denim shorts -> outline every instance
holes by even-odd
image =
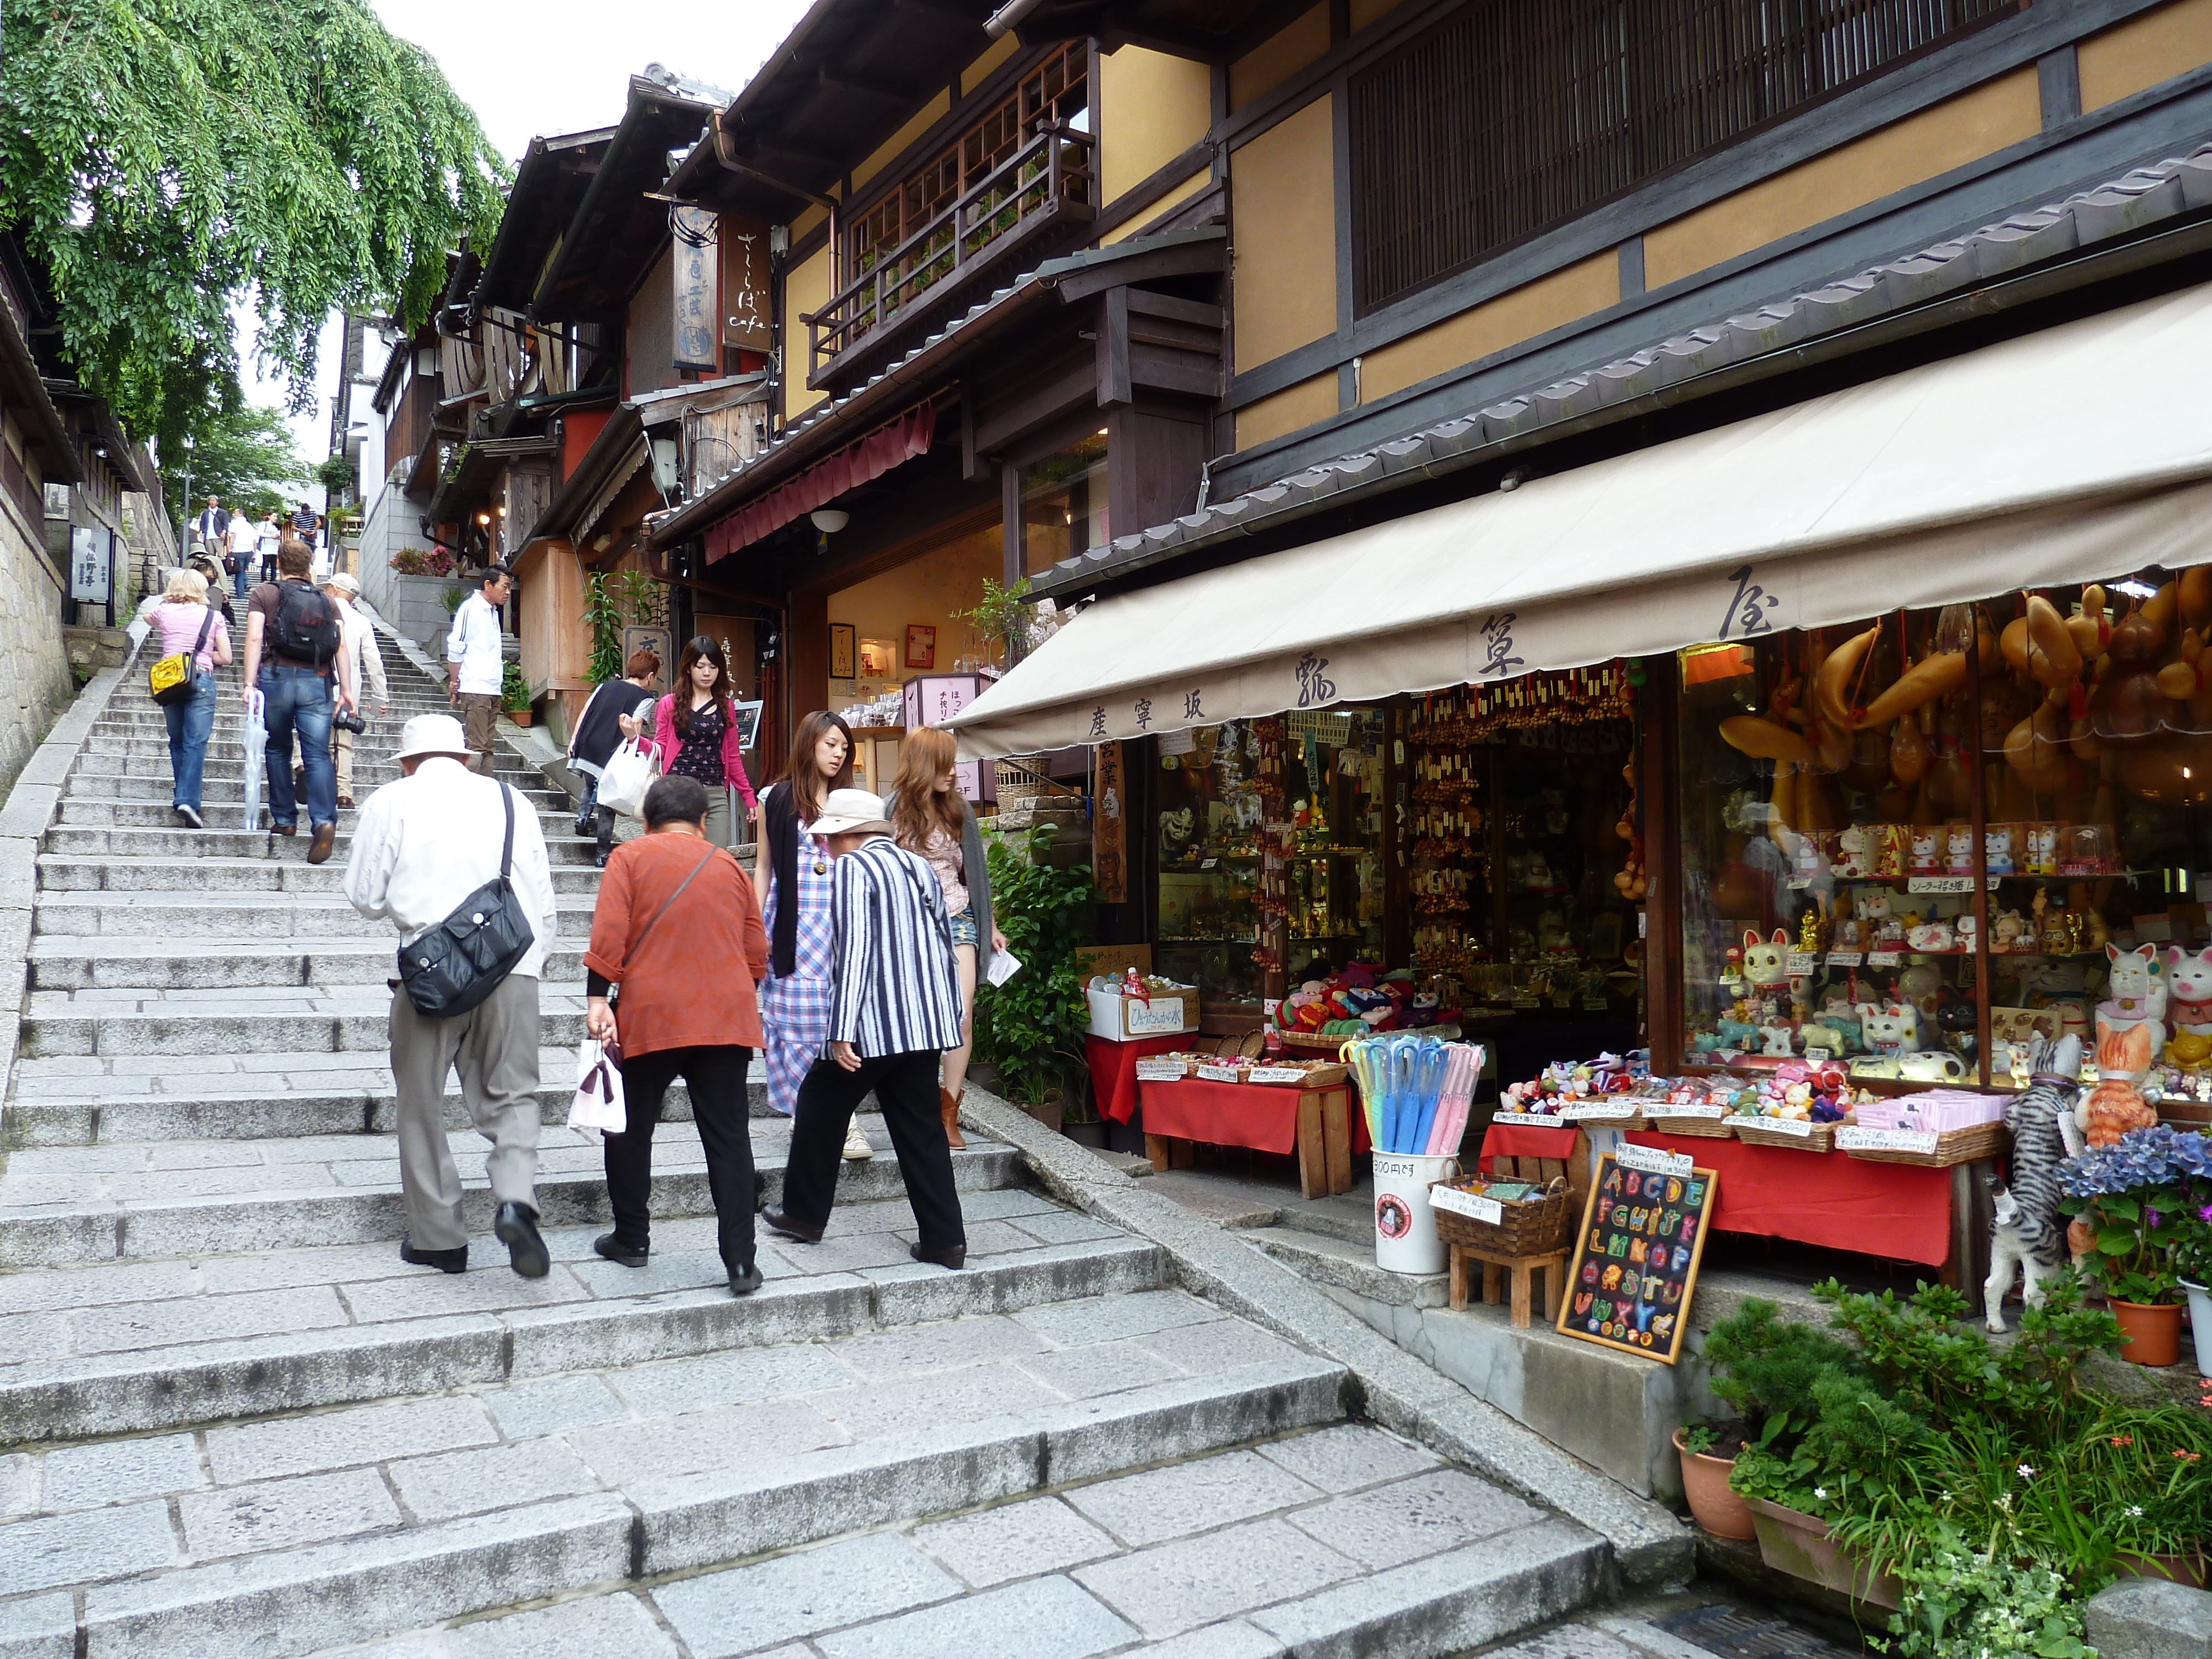
[[[977,946],[981,939],[972,906],[951,917],[950,921],[951,940],[956,947],[962,945]]]

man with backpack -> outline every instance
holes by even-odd
[[[278,835],[295,835],[298,809],[292,770],[293,736],[299,738],[313,837],[307,861],[319,865],[330,858],[336,834],[336,780],[330,744],[333,703],[357,711],[358,699],[350,655],[343,649],[343,623],[337,602],[308,582],[312,555],[304,544],[287,538],[278,554],[278,581],[253,587],[250,597],[244,672],[247,696],[257,688],[264,698],[269,802],[273,826]]]

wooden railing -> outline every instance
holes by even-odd
[[[1093,137],[1062,124],[1040,125],[1037,134],[864,272],[819,311],[801,315],[810,330],[810,380],[829,363],[891,325],[923,295],[989,261],[1043,224],[1079,210],[1085,218],[1096,210]]]

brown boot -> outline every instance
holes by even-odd
[[[958,1097],[940,1085],[940,1097],[942,1115],[949,1146],[954,1150],[965,1150],[966,1143],[957,1124]]]

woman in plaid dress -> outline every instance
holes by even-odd
[[[853,746],[849,729],[837,714],[817,710],[800,722],[785,775],[761,799],[762,823],[755,877],[770,939],[769,975],[760,989],[766,1042],[766,1082],[770,1106],[787,1116],[793,1111],[800,1082],[824,1048],[830,1007],[830,906],[834,881],[827,847],[803,828],[819,817],[827,792],[850,785]],[[843,1153],[856,1161],[872,1155],[856,1122],[848,1134]],[[787,909],[784,895],[795,892],[798,902]]]

